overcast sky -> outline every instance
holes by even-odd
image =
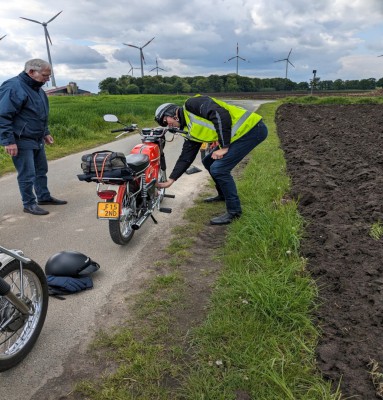
[[[186,1],[164,0],[116,0],[112,1],[88,0],[67,0],[60,2],[49,0],[24,0],[10,1],[2,0],[0,7],[0,38],[6,35],[0,42],[0,82],[16,75],[23,70],[25,61],[31,58],[48,59],[43,26],[20,18],[24,17],[45,23],[62,11],[47,27],[53,44],[50,48],[56,85],[63,86],[73,80],[82,89],[98,93],[98,83],[105,78],[131,74],[137,77],[141,76],[139,49],[123,45],[124,43],[142,47],[145,60],[144,75],[157,75],[156,66],[165,70],[158,70],[158,74],[165,76],[189,76],[236,73],[237,65],[239,75],[263,78],[285,77],[286,61],[274,62],[286,58],[292,48],[289,59],[288,78],[295,82],[310,81],[315,68],[321,80],[383,78],[383,48],[383,0],[263,0],[192,0]]]

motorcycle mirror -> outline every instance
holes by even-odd
[[[107,114],[103,116],[104,121],[109,122],[119,122],[118,118],[116,118],[118,117],[112,114]]]

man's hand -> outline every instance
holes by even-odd
[[[217,150],[212,153],[211,158],[217,160],[215,159],[220,159],[228,152],[229,148],[222,148]]]
[[[163,182],[159,182],[155,185],[159,188],[167,188],[171,186],[174,182],[174,180],[172,179],[168,179],[167,181]]]
[[[18,152],[18,148],[16,144],[12,144],[10,145],[4,146],[5,150],[5,152],[11,156],[17,156]]]
[[[44,140],[45,144],[53,144],[54,142],[54,140],[52,136],[50,135],[46,135],[45,137],[44,135]]]

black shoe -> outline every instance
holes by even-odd
[[[201,172],[201,168],[200,170],[199,168],[195,166],[193,166],[189,167],[186,171],[186,175],[187,173],[188,175],[196,173]]]
[[[223,196],[219,195],[215,196],[206,198],[202,201],[208,203],[225,201],[225,198]]]
[[[53,197],[49,198],[51,199],[46,200],[38,201],[38,204],[41,205],[62,205],[67,204],[67,201],[64,200],[60,200]]]
[[[210,222],[211,225],[224,225],[229,224],[235,219],[239,218],[241,215],[242,214],[238,214],[226,213],[222,215],[211,219]]]
[[[24,207],[24,210],[22,210],[26,213],[29,213],[35,215],[45,215],[49,214],[49,211],[43,209],[37,206],[39,205],[36,204],[35,204],[28,206]]]

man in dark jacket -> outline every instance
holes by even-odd
[[[188,132],[181,154],[168,180],[156,185],[161,188],[170,187],[189,167],[197,156],[202,142],[219,142],[218,146],[201,161],[210,174],[216,184],[217,196],[206,198],[205,202],[225,201],[227,212],[210,220],[211,225],[222,225],[231,223],[233,219],[240,217],[242,210],[235,183],[231,173],[232,169],[256,146],[266,139],[268,131],[262,120],[261,115],[210,97],[198,95],[187,100],[182,108],[171,103],[165,103],[158,107],[155,113],[155,121],[162,126],[179,128]]]
[[[53,144],[53,139],[48,129],[48,122],[49,106],[48,99],[42,87],[50,79],[51,67],[48,62],[38,59],[33,59],[26,62],[24,71],[17,76],[6,81],[0,86],[0,144],[4,146],[5,152],[11,156],[18,174],[17,178],[24,208],[24,212],[36,215],[45,215],[50,213],[37,205],[49,204],[56,205],[66,204],[66,200],[60,200],[51,196],[47,186],[47,178],[48,166],[44,144]]]

